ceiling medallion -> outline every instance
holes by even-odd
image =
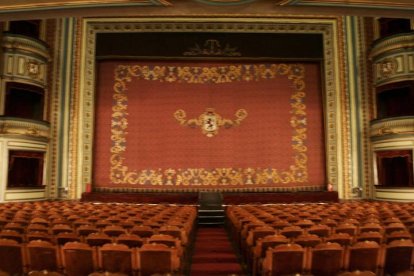
[[[247,112],[245,109],[241,109],[237,110],[235,114],[236,118],[235,120],[226,119],[217,113],[215,111],[213,108],[206,108],[206,111],[197,118],[191,119],[186,120],[186,112],[181,109],[177,110],[174,114],[175,119],[182,125],[187,126],[192,128],[201,127],[202,133],[208,137],[212,137],[218,134],[219,128],[222,127],[228,129],[234,126],[238,126],[247,116]]]

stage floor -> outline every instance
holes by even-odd
[[[316,202],[338,202],[338,193],[333,191],[332,192],[322,191],[315,191],[313,192],[279,192],[271,193],[267,192],[247,193],[222,193],[223,197],[223,204],[228,205],[242,204],[255,203],[260,204],[293,203]],[[91,192],[89,193],[83,193],[81,201],[89,202],[93,201],[102,202],[125,202],[129,203],[158,204],[164,203],[175,204],[198,204],[199,194],[194,192],[184,193],[122,193],[116,192],[112,193],[98,192]]]

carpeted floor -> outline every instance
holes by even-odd
[[[243,275],[242,268],[223,227],[206,227],[204,228],[199,228],[196,235],[191,268],[191,276],[233,275]]]

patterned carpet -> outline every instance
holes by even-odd
[[[204,228],[199,228],[196,236],[194,248],[194,253],[192,257],[191,276],[230,275],[243,275],[242,268],[223,227],[206,227]]]

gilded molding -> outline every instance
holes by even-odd
[[[50,127],[49,123],[31,120],[20,119],[16,118],[6,117],[0,117],[0,136],[4,137],[11,136],[16,137],[20,137],[26,139],[34,139],[48,141],[50,137]]]
[[[20,81],[38,86],[44,87],[46,86],[47,64],[50,58],[47,46],[41,41],[25,37],[8,34],[4,34],[2,42],[3,52],[3,78],[6,80]]]
[[[73,80],[73,87],[71,95],[70,108],[70,137],[68,158],[70,163],[69,168],[68,182],[69,192],[68,198],[74,199],[78,198],[80,194],[79,189],[80,185],[78,185],[77,177],[81,174],[82,167],[77,165],[79,164],[78,160],[79,152],[77,151],[79,140],[79,121],[78,119],[81,113],[80,110],[80,104],[81,92],[79,87],[80,79],[80,64],[82,59],[81,52],[82,35],[81,20],[76,20],[74,40],[75,40],[74,45],[75,45],[74,50],[75,51],[74,56],[73,73],[74,71]]]
[[[41,59],[46,63],[50,58],[48,46],[46,44],[39,40],[28,37],[16,35],[5,33],[2,38],[2,46],[6,51],[8,50],[26,53],[37,56],[37,58]]]
[[[337,69],[335,76],[330,76],[330,71],[325,71],[325,75],[326,81],[333,83],[338,93],[333,93],[333,98],[326,104],[325,111],[325,119],[332,117],[330,121],[333,125],[328,124],[326,133],[327,137],[325,141],[328,147],[326,151],[328,172],[328,182],[338,191],[340,198],[349,198],[349,192],[350,174],[349,170],[350,164],[350,152],[351,148],[350,139],[350,131],[349,126],[350,122],[349,109],[347,78],[347,72],[345,71],[348,65],[345,52],[345,48],[344,17],[338,17],[335,24],[336,31],[334,35],[334,44],[332,51],[336,51],[335,60],[330,60],[327,62],[333,62]],[[329,109],[330,105],[332,105],[332,109]]]
[[[379,120],[375,120],[371,122],[370,129],[370,137],[373,138],[383,137],[389,135],[396,135],[394,134],[402,135],[409,134],[414,135],[414,117],[398,117],[394,118],[390,118]]]
[[[336,131],[340,115],[337,108],[340,96],[343,92],[340,82],[338,70],[340,66],[335,60],[344,56],[338,56],[337,18],[327,19],[316,19],[301,17],[300,21],[288,18],[255,18],[251,20],[247,18],[240,19],[234,18],[216,18],[129,18],[105,19],[83,19],[83,54],[84,58],[81,65],[80,91],[82,91],[82,97],[80,101],[82,113],[79,117],[79,127],[80,139],[78,150],[81,156],[78,160],[82,170],[78,185],[84,186],[92,182],[93,138],[94,113],[95,61],[95,52],[96,34],[106,32],[224,32],[247,33],[254,32],[305,33],[317,33],[323,35],[324,51],[324,86],[325,120],[327,163],[327,179],[335,187],[343,186],[343,178],[342,174],[338,176],[339,167],[343,166],[342,162],[348,162],[338,157],[338,153],[344,151],[338,138],[343,130]]]
[[[371,118],[370,113],[372,106],[372,93],[373,89],[371,64],[368,58],[369,48],[372,41],[370,36],[373,26],[367,22],[372,22],[372,19],[363,18],[359,19],[360,40],[359,38],[360,46],[360,52],[365,54],[361,56],[359,60],[361,68],[361,72],[367,72],[361,77],[360,86],[361,91],[366,91],[366,93],[361,93],[361,115],[362,129],[361,137],[362,141],[361,144],[364,154],[362,155],[363,163],[363,169],[360,170],[363,175],[363,184],[364,182],[363,190],[365,194],[364,198],[372,198],[373,196],[372,163],[373,165],[369,135],[369,123]]]
[[[372,45],[372,49],[370,54],[371,58],[375,59],[377,57],[383,54],[384,54],[392,51],[409,48],[408,49],[414,48],[414,33],[402,33],[404,34],[400,34],[391,36],[378,40]]]
[[[374,77],[375,86],[378,86],[390,83],[410,80],[414,80],[414,33],[409,33],[405,34],[401,34],[382,39],[373,44],[373,48],[370,55],[373,61]]]
[[[58,147],[59,137],[58,133],[59,129],[59,114],[61,113],[59,101],[59,88],[61,85],[62,78],[60,77],[62,73],[60,65],[61,60],[60,57],[63,51],[63,46],[61,42],[61,37],[63,33],[62,20],[57,19],[53,22],[50,22],[50,38],[54,37],[49,42],[52,50],[51,54],[53,58],[49,70],[49,82],[54,85],[51,85],[48,90],[48,98],[50,102],[50,109],[49,120],[51,124],[51,139],[49,145],[49,181],[47,186],[48,196],[51,198],[58,198],[59,175],[58,164],[59,164]]]

